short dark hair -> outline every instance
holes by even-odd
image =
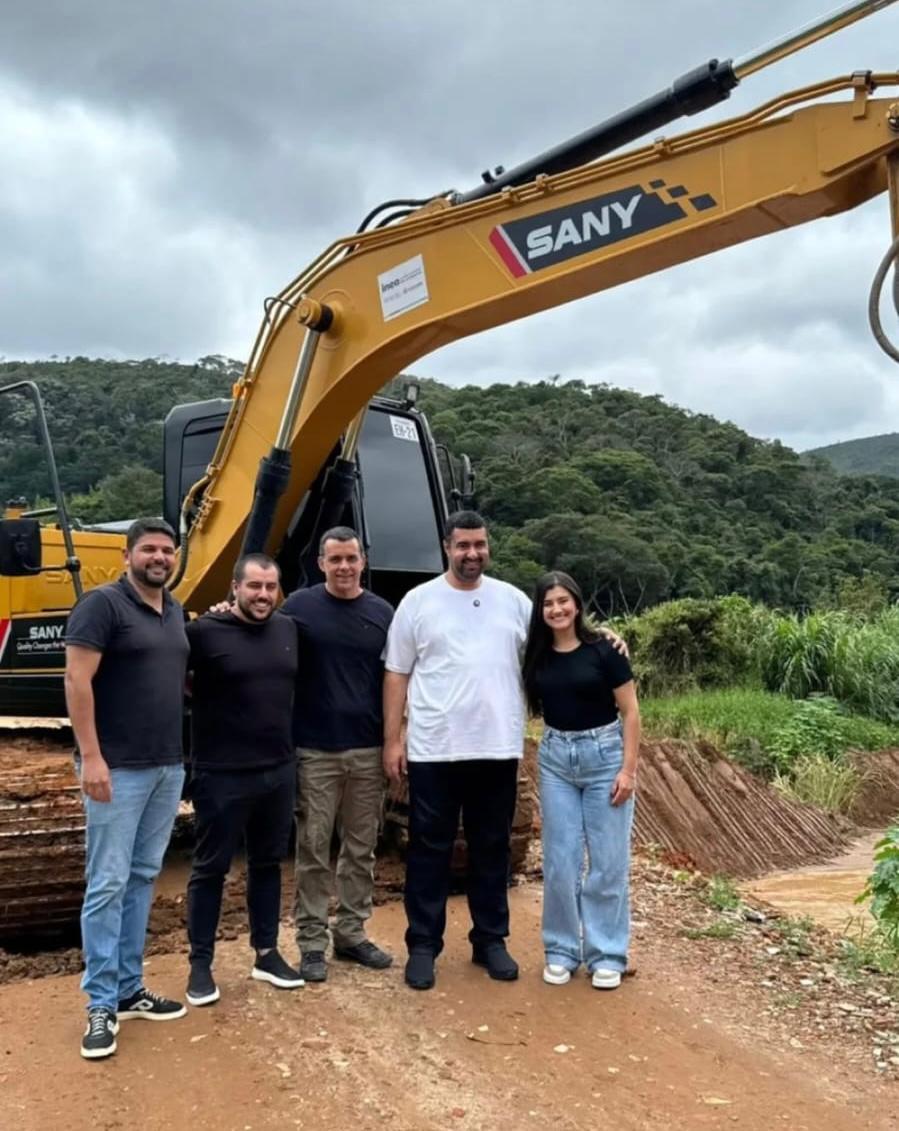
[[[148,517],[142,517],[134,521],[129,527],[126,534],[126,549],[131,551],[141,538],[148,534],[162,534],[170,538],[174,544],[177,544],[175,531],[166,521],[160,518]]]
[[[336,526],[330,528],[324,532],[319,541],[319,556],[324,556],[325,549],[325,545],[328,540],[333,540],[344,543],[354,540],[358,543],[361,553],[363,552],[362,547],[361,540],[355,530],[348,526]]]
[[[450,543],[454,531],[458,529],[465,530],[486,529],[487,524],[483,517],[477,512],[472,510],[460,510],[451,514],[446,521],[444,528],[444,539]]]
[[[250,564],[255,564],[265,569],[273,567],[277,570],[280,579],[280,568],[275,560],[267,554],[259,552],[246,554],[241,556],[235,564],[232,576],[234,582],[238,583],[245,579],[246,567]]]

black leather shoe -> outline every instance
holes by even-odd
[[[362,942],[351,946],[334,946],[334,954],[336,958],[357,963],[362,966],[372,969],[385,969],[391,967],[393,960],[392,956],[369,940],[363,940]]]
[[[305,982],[325,982],[327,978],[327,965],[323,951],[314,950],[303,953],[300,968],[300,974]]]
[[[519,968],[517,963],[509,954],[504,944],[498,943],[482,947],[473,947],[472,962],[477,965],[486,967],[489,977],[496,980],[507,981],[517,980],[519,973]]]
[[[433,987],[435,983],[435,957],[430,951],[416,950],[411,952],[407,961],[404,975],[406,984],[415,990],[427,990]]]

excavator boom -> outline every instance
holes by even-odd
[[[455,340],[742,242],[853,208],[887,189],[889,157],[899,150],[899,106],[873,92],[899,85],[898,74],[857,73],[784,95],[743,116],[629,152],[458,205],[439,197],[401,222],[336,242],[270,304],[209,472],[186,502],[191,514],[188,563],[175,593],[189,608],[202,609],[224,592],[252,502],[256,469],[280,429],[291,458],[291,473],[268,534],[268,547],[277,547],[299,502],[348,423],[387,380],[419,358]],[[288,436],[283,430],[284,408],[310,326],[324,309],[331,319],[309,364],[301,403]]]

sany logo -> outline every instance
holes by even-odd
[[[490,233],[489,240],[513,276],[519,277],[683,219],[688,213],[678,199],[685,196],[696,212],[715,206],[716,202],[710,195],[691,196],[683,186],[665,188],[664,181],[651,181],[648,188],[635,185],[583,201],[496,226]]]
[[[63,636],[64,627],[61,623],[56,625],[31,626],[29,630],[29,639],[42,641],[49,640],[61,640]]]
[[[636,193],[625,205],[617,200],[601,207],[598,214],[588,208],[577,218],[566,217],[555,227],[551,224],[537,228],[529,232],[526,239],[528,261],[561,249],[569,244],[578,245],[596,238],[605,238],[611,234],[613,219],[623,231],[631,228],[635,210],[644,194]]]

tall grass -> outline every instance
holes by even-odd
[[[760,635],[759,654],[762,681],[767,688],[800,700],[816,693],[829,695],[859,713],[888,722],[899,722],[899,611],[891,609],[873,621],[863,622],[839,612],[813,613],[801,619],[794,615],[771,618]]]
[[[801,754],[792,764],[788,772],[777,771],[773,781],[773,786],[786,796],[813,805],[830,812],[849,812],[862,784],[862,776],[859,771],[842,757],[833,760],[820,753]]]

